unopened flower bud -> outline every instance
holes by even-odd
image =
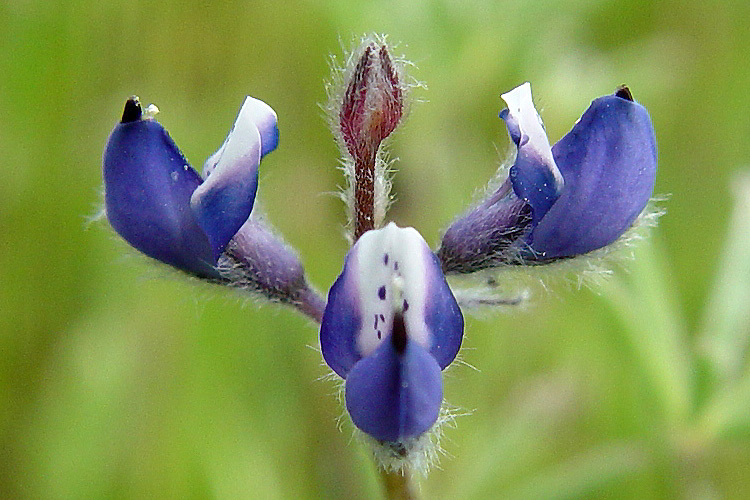
[[[399,75],[389,54],[387,46],[371,42],[365,48],[355,67],[345,93],[339,115],[341,133],[349,153],[357,161],[372,161],[382,140],[392,133],[400,122],[403,112],[403,95]]]
[[[379,153],[382,141],[392,133],[401,121],[404,107],[404,92],[403,77],[398,63],[394,63],[384,39],[372,36],[360,46],[356,56],[349,59],[350,68],[346,72],[343,94],[336,96],[333,108],[337,113],[333,115],[334,131],[338,136],[344,155],[349,187],[345,198],[350,209],[350,221],[353,232],[352,239],[356,241],[366,231],[378,228],[382,222],[387,205],[389,184],[384,161]]]

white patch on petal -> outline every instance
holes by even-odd
[[[240,111],[233,127],[220,149],[209,158],[204,165],[204,176],[207,180],[194,191],[190,202],[200,199],[204,193],[210,190],[220,188],[230,183],[244,180],[255,173],[260,162],[261,138],[256,122],[258,112],[256,103],[261,103],[266,106],[262,101],[247,97]]]
[[[270,141],[276,141],[276,136],[277,116],[274,110],[269,105],[262,101],[253,97],[247,96],[242,107],[241,113],[246,113],[248,117],[256,126],[260,134],[264,151],[266,144]]]
[[[426,280],[430,253],[429,248],[419,233],[414,228],[399,228],[393,222],[382,229],[369,231],[358,240],[350,256],[356,276],[360,309],[362,316],[362,327],[356,339],[357,348],[362,356],[368,356],[391,334],[394,314],[402,313],[408,337],[429,350],[429,334],[424,318],[427,285]]]
[[[263,101],[247,96],[239,112],[233,128],[220,148],[205,161],[203,168],[203,177],[208,178],[224,155],[230,141],[234,143],[235,154],[241,152],[240,147],[254,147],[257,140],[257,148],[262,151],[262,142],[274,135],[277,121],[277,116],[274,110]],[[255,132],[251,131],[254,127]]]
[[[563,178],[554,160],[548,138],[541,119],[534,106],[531,91],[531,86],[529,82],[525,83],[506,93],[501,95],[502,99],[507,103],[509,114],[517,123],[522,136],[520,144],[532,149],[552,171],[558,191],[563,187]]]

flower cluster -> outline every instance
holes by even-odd
[[[308,285],[301,262],[254,209],[260,159],[278,146],[275,112],[265,103],[248,96],[228,137],[218,151],[207,159],[201,176],[189,164],[162,126],[153,119],[154,107],[143,109],[135,97],[128,100],[122,117],[109,138],[103,162],[107,216],[113,228],[132,246],[153,258],[199,278],[248,290],[272,300],[292,305],[320,323],[320,344],[324,361],[344,382],[346,408],[354,425],[380,445],[404,455],[414,452],[413,444],[432,431],[443,407],[442,371],[454,361],[461,347],[464,325],[462,312],[445,276],[453,274],[470,274],[505,266],[538,265],[585,256],[618,240],[646,208],[653,191],[657,160],[654,134],[648,112],[635,101],[626,86],[595,100],[568,134],[552,147],[532,101],[528,82],[502,95],[508,106],[500,115],[516,148],[515,159],[500,187],[446,228],[439,249],[433,253],[417,230],[384,223],[389,185],[381,145],[401,122],[408,90],[402,66],[381,38],[367,38],[343,70],[340,89],[331,90],[331,122],[342,151],[348,184],[343,195],[350,208],[351,247],[325,301]]]

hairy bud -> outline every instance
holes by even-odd
[[[394,63],[384,39],[373,37],[361,45],[359,50],[349,60],[350,65],[343,83],[344,90],[334,105],[337,112],[333,117],[335,131],[339,136],[344,154],[350,156],[346,161],[350,188],[347,192],[347,202],[351,211],[352,240],[357,240],[364,232],[376,228],[382,221],[388,198],[387,194],[389,183],[386,178],[385,164],[378,155],[382,141],[392,133],[401,121],[404,111],[404,86],[399,63]]]
[[[339,115],[341,133],[349,153],[358,162],[372,161],[382,140],[392,133],[400,122],[403,112],[403,98],[400,80],[386,45],[379,45],[372,42],[366,45],[347,85]]]

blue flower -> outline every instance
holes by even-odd
[[[542,262],[584,254],[611,244],[629,228],[646,206],[652,194],[657,166],[657,152],[652,124],[647,110],[634,101],[627,87],[620,87],[615,94],[596,99],[566,136],[551,147],[532,101],[530,85],[526,83],[502,96],[509,106],[500,114],[517,149],[517,155],[508,177],[501,187],[475,208],[455,221],[445,233],[439,253],[445,272],[471,272],[501,264],[534,261]]]
[[[456,301],[444,278],[439,262],[418,232],[412,228],[400,228],[391,222],[385,228],[369,231],[362,235],[347,255],[343,271],[330,290],[320,330],[320,339],[323,356],[327,364],[345,380],[346,407],[355,425],[376,440],[394,443],[417,437],[431,428],[438,418],[442,402],[441,371],[455,359],[461,344],[463,332],[463,317]]]
[[[136,97],[126,102],[122,118],[111,134],[103,157],[106,214],[113,228],[131,245],[148,256],[200,277],[215,279],[222,278],[215,266],[227,245],[248,220],[253,208],[258,182],[258,167],[262,157],[276,148],[278,141],[275,113],[268,105],[249,96],[244,102],[234,126],[221,148],[205,162],[203,177],[192,168],[164,128],[143,110]]]

